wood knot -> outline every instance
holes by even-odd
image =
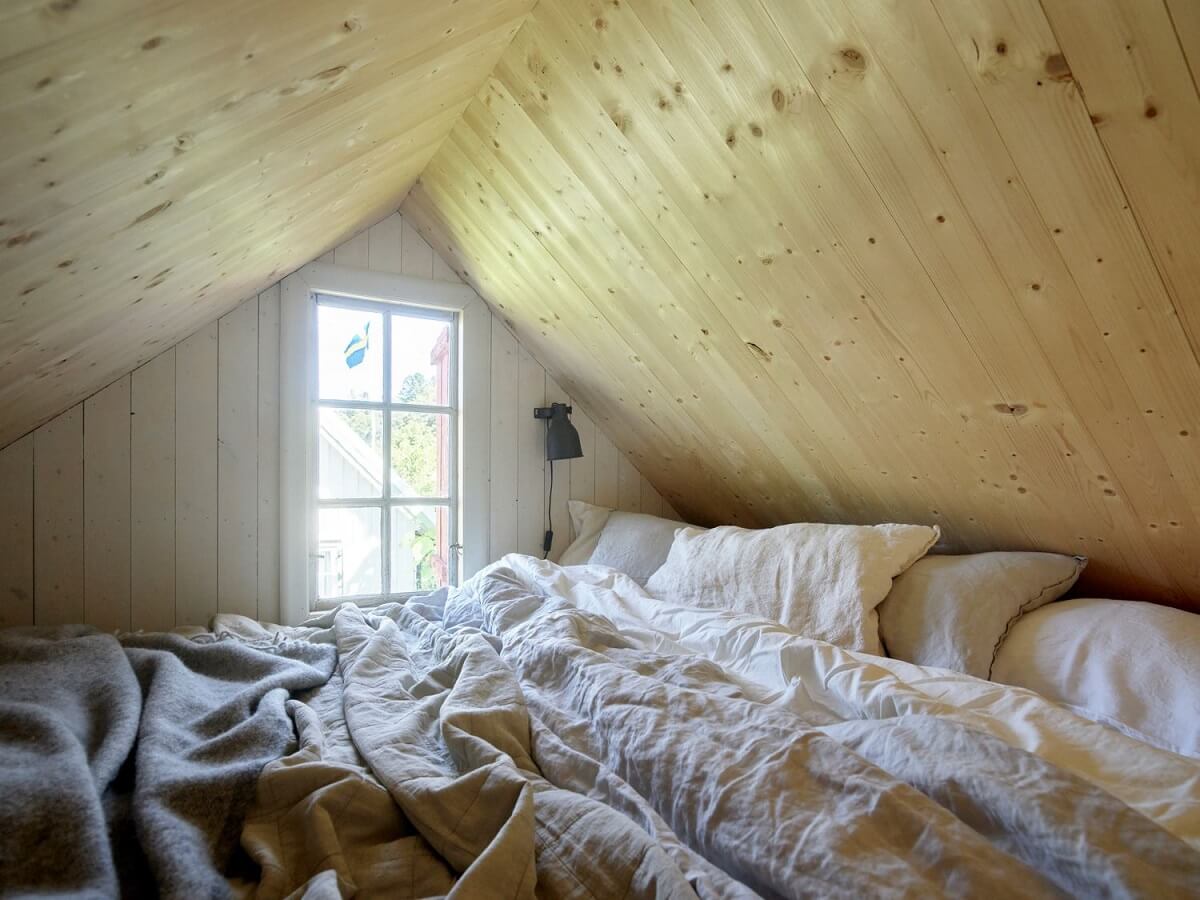
[[[20,233],[9,238],[6,243],[7,247],[11,248],[29,243],[39,236],[39,232],[32,230],[26,232]]]
[[[155,216],[169,208],[172,204],[172,201],[168,200],[147,210],[137,217],[130,226],[139,224]]]
[[[787,96],[783,90],[779,88],[775,88],[772,92],[771,97],[774,108],[778,111],[782,112],[787,108],[788,102]]]
[[[995,50],[996,54],[1002,56],[1006,55],[1008,50],[1006,42],[1003,40],[999,40],[995,45]]]
[[[1028,407],[1023,404],[1018,404],[998,403],[994,405],[994,409],[1001,414],[1011,415],[1017,417],[1024,415],[1028,412]]]
[[[758,137],[763,137],[764,132],[761,126],[756,123],[751,123],[750,127],[750,131],[753,136]]]
[[[727,131],[725,138],[725,143],[732,149],[736,144],[736,133],[735,129],[731,128]]]
[[[545,74],[547,68],[543,60],[537,51],[533,51],[527,56],[526,63],[527,69],[536,76]]]
[[[773,355],[753,342],[746,342],[746,346],[763,362],[770,362]]]
[[[1061,53],[1056,53],[1048,56],[1045,61],[1045,71],[1047,76],[1052,79],[1058,81],[1063,82],[1072,80],[1072,74],[1064,55]]]
[[[141,49],[144,51],[149,51],[155,49],[161,45],[164,39],[160,36],[155,36],[148,39],[141,44]]]
[[[631,125],[631,118],[629,114],[620,109],[616,109],[609,112],[610,119],[617,128],[623,134],[627,132]]]
[[[840,51],[840,56],[849,70],[857,72],[861,72],[865,70],[866,66],[866,62],[865,58],[861,52],[854,48],[845,48]]]
[[[337,77],[347,70],[346,65],[338,65],[321,71],[312,76],[314,80],[331,80]]]
[[[1153,104],[1147,104],[1144,111],[1145,118],[1150,119],[1157,117],[1158,113],[1157,107]]]
[[[606,20],[602,17],[597,17],[593,22],[593,26],[596,31],[602,31],[606,29],[608,24]]]

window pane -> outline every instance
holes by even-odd
[[[318,597],[331,598],[358,595],[377,595],[381,593],[381,510],[377,508],[324,508],[319,510],[318,539]]]
[[[319,479],[319,498],[324,499],[378,498],[382,496],[383,463],[383,413],[376,411],[321,408],[320,413],[320,427],[318,465]]]
[[[319,394],[321,399],[382,401],[383,369],[383,322],[381,314],[352,309],[317,305]]]
[[[391,441],[392,497],[447,497],[449,493],[449,454],[450,416],[442,414],[407,413],[393,413]]]
[[[432,590],[447,584],[450,540],[449,509],[444,506],[394,506],[391,510],[391,591],[396,593],[409,591]]]
[[[450,360],[449,355],[449,322],[397,315],[392,317],[392,401],[403,403],[449,405]]]

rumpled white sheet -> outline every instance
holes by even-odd
[[[561,596],[580,608],[610,618],[626,637],[657,653],[701,653],[742,679],[748,697],[790,710],[831,727],[846,720],[886,718],[903,714],[922,714],[945,718],[994,735],[1011,746],[1026,750],[1104,789],[1195,848],[1200,849],[1200,762],[1154,747],[1082,717],[1027,690],[985,681],[963,674],[840,649],[824,642],[802,639],[778,625],[749,616],[675,606],[655,600],[629,578],[611,569],[587,566],[560,567],[528,556],[510,555],[502,561],[546,596]]]

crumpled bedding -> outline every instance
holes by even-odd
[[[242,818],[263,765],[293,750],[293,729],[283,706],[289,693],[313,688],[329,679],[335,661],[331,647],[290,640],[257,647],[238,640],[189,640],[170,634],[126,635],[119,639],[86,626],[0,629],[0,895],[218,897],[230,895],[228,875],[236,869]]]
[[[339,672],[309,698],[286,706],[300,736],[299,750],[264,767],[241,841],[262,869],[257,895],[526,897],[991,896],[999,889],[1024,896],[1193,896],[1200,890],[1199,768],[1191,761],[1129,741],[1024,692],[844,651],[797,637],[761,620],[658,604],[626,577],[598,567],[562,567],[510,555],[451,593],[367,611],[345,606],[296,629],[274,629],[277,636],[336,646]],[[217,630],[260,638],[267,634],[248,620],[222,617]]]

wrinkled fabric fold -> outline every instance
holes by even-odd
[[[283,704],[290,693],[315,687],[328,679],[336,656],[331,648],[295,641],[260,649],[240,641],[190,641],[175,635],[127,635],[121,640],[82,626],[57,629],[11,629],[0,633],[0,894],[155,895],[166,897],[222,897],[231,894],[229,875],[244,815],[263,765],[291,750],[295,734]]]

